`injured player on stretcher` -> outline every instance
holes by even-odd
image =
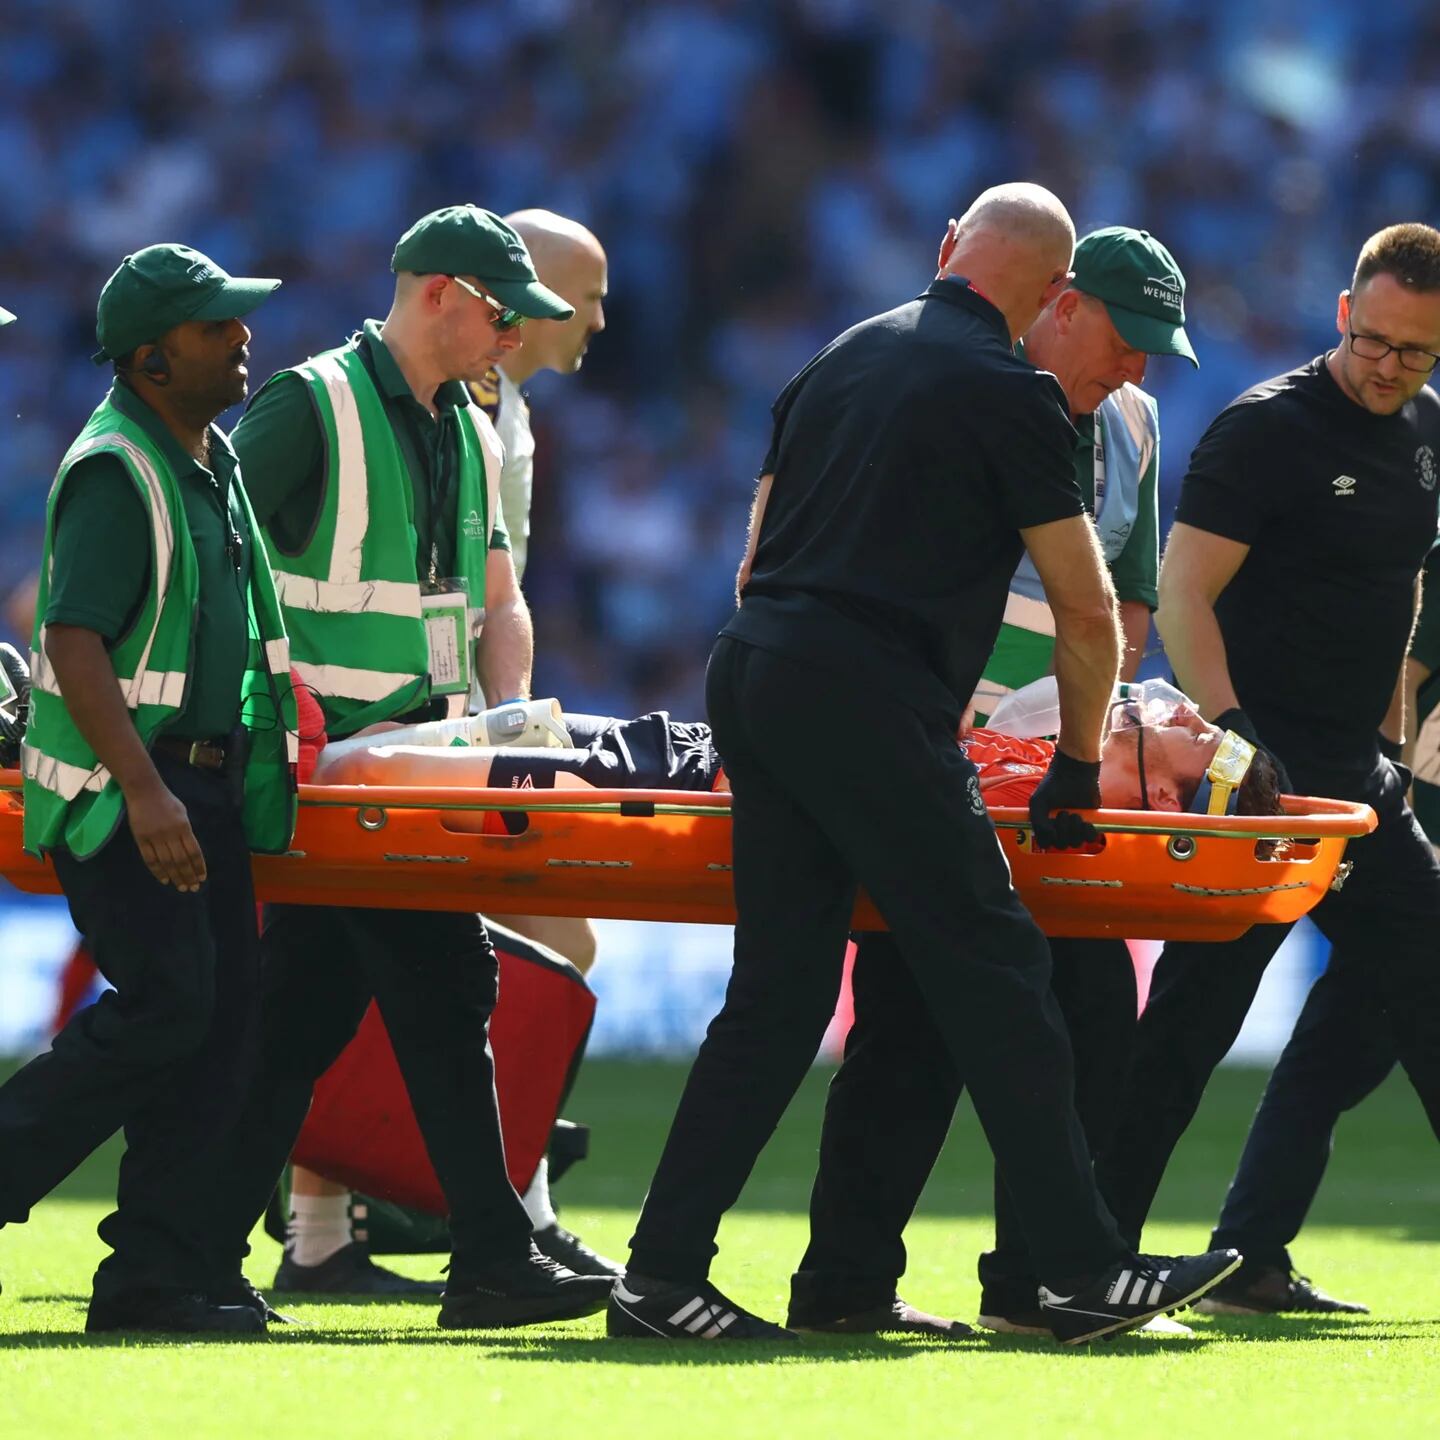
[[[629,720],[561,713],[555,701],[536,701],[528,707],[540,716],[520,738],[544,737],[546,746],[468,744],[463,726],[449,720],[367,735],[328,745],[319,753],[311,784],[527,789],[629,789],[725,791],[728,785],[707,724],[672,720],[664,711]],[[1101,798],[1105,809],[1271,815],[1281,813],[1276,771],[1269,754],[1203,720],[1194,706],[1172,692],[1165,699],[1116,699],[1102,755]],[[1044,775],[1055,747],[1049,739],[1022,739],[994,729],[975,728],[956,740],[978,771],[982,795],[990,806],[1024,806]],[[469,735],[491,736],[482,720],[470,722]],[[857,763],[863,763],[863,746],[857,746]]]

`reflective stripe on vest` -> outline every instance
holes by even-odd
[[[421,616],[422,590],[416,566],[410,475],[380,392],[354,345],[312,358],[290,372],[307,385],[324,440],[325,468],[320,508],[311,534],[299,553],[287,554],[267,535],[277,589],[291,636],[294,669],[321,699],[332,735],[345,735],[427,700],[429,644]],[[465,578],[469,587],[472,625],[483,613],[486,549],[504,452],[487,417],[468,404],[457,413],[456,556],[448,577]]]
[[[44,554],[32,647],[32,711],[21,762],[25,783],[25,845],[32,853],[62,845],[83,860],[107,842],[124,815],[124,795],[74,723],[46,653],[46,629],[42,624],[53,575],[53,542],[62,486],[74,465],[91,454],[110,453],[120,460],[150,520],[149,578],[136,626],[110,651],[110,661],[137,734],[147,746],[170,725],[185,702],[194,641],[193,620],[199,602],[198,571],[178,480],[163,452],[136,422],[123,415],[107,396],[63,461],[47,502]],[[244,778],[243,823],[252,848],[275,852],[287,849],[295,819],[294,787],[284,761],[298,752],[294,697],[288,682],[288,645],[267,566],[255,562],[246,599],[251,634],[240,696],[242,720],[252,737]],[[258,533],[243,485],[237,480],[232,495],[251,534]]]

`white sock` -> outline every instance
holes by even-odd
[[[287,1228],[286,1247],[295,1263],[305,1266],[318,1266],[351,1242],[350,1206],[352,1197],[348,1191],[339,1194],[322,1196],[292,1195],[290,1219]]]
[[[523,1203],[532,1223],[532,1230],[539,1232],[558,1223],[549,1193],[548,1170],[548,1159],[542,1156],[530,1184],[522,1198]]]

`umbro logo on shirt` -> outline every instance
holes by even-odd
[[[1333,480],[1333,490],[1337,498],[1350,498],[1356,493],[1357,481],[1352,477],[1343,474]]]

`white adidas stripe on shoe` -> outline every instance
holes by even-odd
[[[670,1286],[641,1281],[629,1285],[625,1276],[614,1282],[607,1311],[607,1334],[619,1338],[660,1338],[672,1340],[795,1340],[794,1333],[752,1314],[731,1302],[708,1282],[700,1286]]]

